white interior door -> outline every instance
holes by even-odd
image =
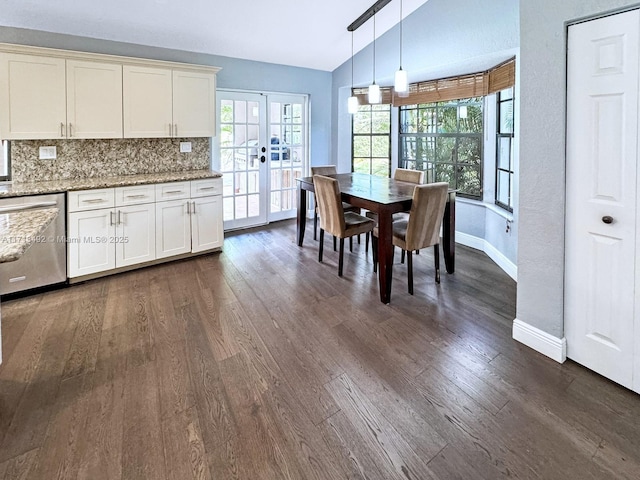
[[[568,35],[567,162],[566,170],[565,327],[568,357],[625,386],[640,392],[639,341],[635,338],[640,336],[636,281],[638,241],[636,234],[638,207],[637,180],[638,140],[638,49],[640,13],[636,10],[571,26]]]

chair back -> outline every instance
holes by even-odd
[[[406,240],[406,249],[410,251],[425,248],[434,245],[439,244],[440,230],[443,218],[449,187],[448,183],[443,182],[429,184],[417,185],[414,190],[412,204],[407,225]]]
[[[424,184],[424,172],[422,171],[408,169],[402,168],[397,168],[394,173],[394,179],[400,181],[411,183],[420,184]]]
[[[316,202],[320,219],[320,228],[329,233],[335,236],[342,236],[346,229],[344,214],[338,182],[336,179],[320,175],[314,175],[313,178]]]
[[[312,175],[321,175],[325,176],[330,175],[335,175],[337,174],[337,170],[335,165],[323,165],[319,166],[313,166],[311,167],[311,171]]]

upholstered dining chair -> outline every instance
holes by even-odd
[[[413,275],[412,252],[424,248],[434,246],[435,272],[435,282],[440,284],[440,256],[439,251],[440,233],[449,187],[448,183],[443,182],[415,186],[411,209],[407,220],[401,220],[393,222],[393,245],[401,248],[407,254],[408,292],[413,296]],[[373,242],[374,272],[377,271],[377,243],[378,231],[377,226],[373,232]]]
[[[409,183],[420,184],[424,183],[424,171],[401,168],[397,168],[394,173],[394,180],[401,181]],[[401,212],[393,214],[393,221],[408,220],[408,212]],[[365,215],[375,221],[377,226],[378,220],[378,216],[376,212],[367,211]],[[365,252],[368,252],[369,238],[369,234],[367,234],[365,240]]]
[[[311,171],[312,175],[319,175],[328,176],[337,174],[337,170],[335,165],[322,165],[320,166],[312,166]],[[346,202],[342,202],[343,207],[344,211],[349,211],[360,214],[360,207],[356,207]],[[316,200],[316,206],[314,209],[314,240],[318,239],[317,238],[318,211],[317,204],[317,197]],[[335,249],[335,243],[334,245],[334,251]]]
[[[338,274],[341,278],[343,274],[344,240],[353,236],[372,231],[375,225],[374,221],[356,213],[344,211],[338,182],[336,179],[320,175],[314,175],[313,180],[317,206],[319,211],[320,223],[319,252],[319,261],[322,262],[323,254],[324,232],[328,232],[339,239],[339,263]]]

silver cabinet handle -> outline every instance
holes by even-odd
[[[197,189],[200,191],[205,191],[212,190],[216,187],[211,186],[209,187],[201,187]]]
[[[126,195],[125,198],[129,198],[133,199],[140,198],[144,198],[148,195],[142,194],[137,194],[135,195]]]
[[[83,203],[88,203],[92,204],[97,203],[102,203],[106,201],[103,199],[89,199],[87,200],[82,200]]]
[[[169,136],[172,137],[173,137],[173,126],[170,122],[169,127]]]
[[[110,216],[110,226],[113,226],[114,224],[114,212],[112,211],[109,212]]]
[[[191,214],[190,202],[187,202],[187,214],[191,215],[189,214]]]
[[[178,129],[177,124],[174,124],[174,136],[177,137],[178,135]]]
[[[72,129],[72,125],[70,122],[68,126],[68,131],[69,135],[67,136],[71,137],[73,136]]]
[[[60,124],[60,132],[61,132],[60,134],[63,139],[64,137],[64,124],[62,121]]]
[[[118,209],[117,216],[117,225],[121,225],[122,224],[121,213],[123,213],[119,210]]]
[[[163,192],[166,194],[180,194],[185,193],[181,190],[171,190],[173,191],[169,191]]]
[[[196,214],[195,202],[196,201],[192,202],[192,213],[195,214]]]

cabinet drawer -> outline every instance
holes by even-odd
[[[155,185],[156,201],[172,200],[189,198],[190,194],[190,186],[189,182],[172,182]]]
[[[155,202],[155,185],[138,185],[136,186],[119,187],[115,188],[115,205],[120,206],[140,204],[151,203]]]
[[[194,198],[206,196],[221,195],[222,193],[222,178],[211,178],[209,179],[195,180],[191,181],[191,190],[190,192],[191,198]]]
[[[98,189],[78,191],[70,191],[68,194],[68,211],[71,212],[93,210],[103,208],[109,208],[114,206],[114,189],[109,188],[107,189]]]

